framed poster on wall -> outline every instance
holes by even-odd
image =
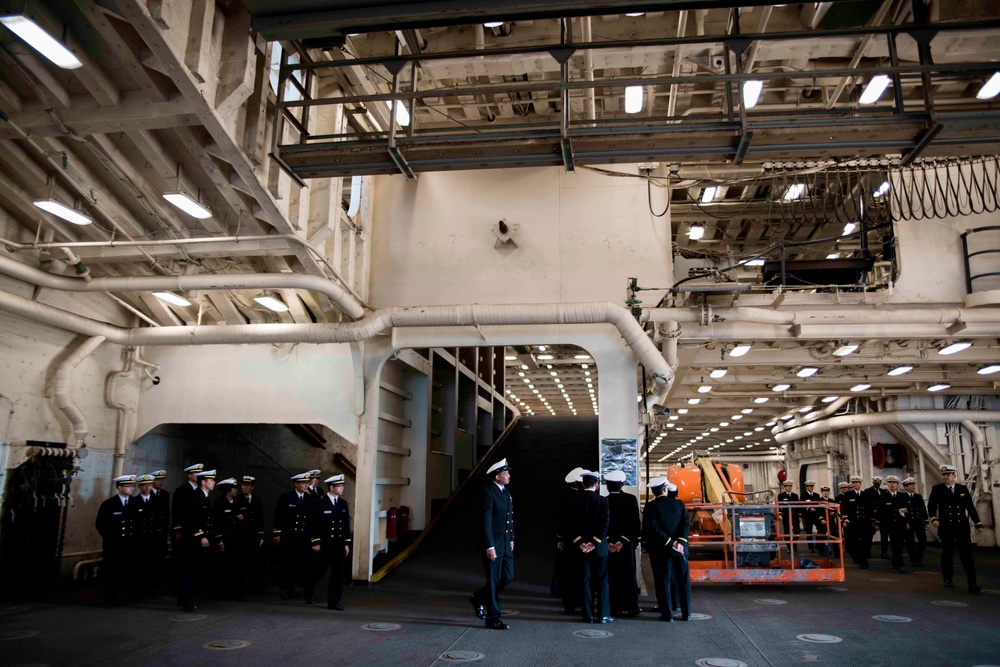
[[[637,438],[601,438],[601,449],[600,470],[602,477],[612,470],[622,470],[626,476],[626,486],[637,486]]]

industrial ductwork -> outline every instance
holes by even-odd
[[[72,398],[72,375],[77,366],[90,355],[107,339],[99,335],[91,337],[74,350],[59,366],[53,376],[50,386],[50,391],[57,405],[69,421],[73,429],[75,444],[74,450],[84,446],[85,438],[89,431],[87,421],[82,411],[77,407]]]
[[[910,410],[902,411],[847,415],[832,418],[803,425],[775,435],[774,439],[779,443],[786,443],[829,432],[851,428],[898,424],[961,422],[1000,422],[1000,411],[944,410]]]

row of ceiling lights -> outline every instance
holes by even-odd
[[[518,375],[527,387],[550,413],[555,416],[556,412],[539,390],[532,384],[532,380],[526,376],[529,366],[522,363]],[[569,410],[575,416],[578,412],[559,375],[558,371],[553,370],[553,364],[546,364],[549,373],[566,403]],[[599,415],[597,399],[591,376],[588,363],[581,363],[580,366],[584,371],[585,378],[594,414]],[[515,401],[530,415],[534,415],[534,411],[524,399],[519,399],[509,387],[506,391],[511,400]],[[540,345],[535,348],[544,354],[535,355],[536,360],[549,361],[555,360],[555,356],[548,353],[546,345]],[[592,358],[587,354],[576,354],[573,359],[579,361],[588,361]],[[505,355],[505,361],[517,361],[519,357],[512,355]]]

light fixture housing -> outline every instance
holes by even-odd
[[[723,368],[713,369],[710,373],[710,378],[716,379],[724,377],[727,373],[729,369]]]
[[[849,222],[845,224],[843,229],[842,236],[847,236],[853,233],[857,227],[857,223],[853,222]]]
[[[197,219],[208,219],[213,217],[212,212],[203,205],[183,192],[169,192],[163,194],[163,198],[177,208]]]
[[[905,365],[901,365],[903,366],[898,366],[888,371],[886,375],[893,376],[899,376],[907,373],[913,370],[913,366]]]
[[[82,62],[67,48],[31,19],[23,15],[9,15],[0,17],[0,22],[13,32],[52,63],[63,69],[76,69],[82,67]]]
[[[873,193],[873,198],[879,198],[885,195],[889,191],[890,187],[889,181],[885,181],[880,184],[878,189]]]
[[[947,383],[938,383],[928,387],[928,391],[932,392],[936,392],[941,391],[945,389],[950,388],[951,385]]]
[[[969,348],[973,344],[969,341],[957,341],[939,349],[939,354],[944,355],[949,355],[957,353]]]
[[[976,97],[981,100],[990,99],[996,96],[1000,93],[1000,71],[996,71],[991,77],[979,90]]]
[[[729,356],[734,357],[739,357],[743,356],[749,352],[752,346],[751,344],[743,344],[738,344],[730,351]]]
[[[1000,364],[993,364],[981,368],[977,370],[977,374],[983,375],[987,375],[995,373],[1000,372]]]
[[[869,389],[872,385],[866,383],[859,383],[850,388],[852,392],[860,392]]]
[[[254,301],[268,309],[277,312],[286,312],[290,309],[286,304],[274,295],[268,294],[264,294],[253,298]]]
[[[746,266],[752,266],[756,267],[760,266],[764,266],[765,262],[764,258],[753,258],[755,259],[746,260],[740,263]]]
[[[504,26],[504,21],[488,21],[483,23],[483,26],[487,28],[498,28]]]
[[[835,356],[846,356],[852,353],[858,349],[859,345],[857,344],[844,344],[837,348],[832,354]]]
[[[704,237],[705,229],[704,225],[698,224],[694,224],[689,227],[688,235],[689,239],[694,240],[700,239]]]
[[[778,384],[772,387],[772,391],[778,392],[782,392],[788,390],[792,385],[783,383],[782,384]]]
[[[783,201],[790,201],[802,198],[806,191],[806,184],[802,183],[793,183],[786,191],[782,197]]]
[[[767,397],[758,397],[753,399],[753,402],[757,404],[762,404],[768,402],[770,399]]]
[[[764,83],[760,80],[748,80],[743,83],[742,92],[743,105],[745,109],[749,109],[755,107],[758,102],[762,89]]]
[[[177,306],[186,307],[191,305],[191,302],[184,298],[171,292],[165,291],[151,293],[157,298]]]
[[[396,123],[402,127],[407,127],[410,123],[410,115],[406,104],[399,100],[395,100],[390,104],[393,108]]]
[[[711,392],[713,386],[709,385],[701,385],[697,390],[698,393],[707,393]]]
[[[702,203],[710,203],[714,200],[717,195],[719,188],[716,186],[710,186],[705,188],[703,192],[702,199]]]
[[[859,98],[860,105],[870,105],[875,103],[879,100],[891,81],[888,75],[881,74],[873,77],[869,82]]]
[[[699,398],[690,398],[686,400],[689,405],[696,405],[700,403],[701,399]]]
[[[634,85],[625,87],[625,92],[624,111],[628,114],[634,114],[640,112],[643,106],[644,93],[643,86],[639,85]]]
[[[826,403],[830,403],[837,400],[840,397],[836,396],[828,396],[821,399],[821,402]]]
[[[33,205],[64,220],[73,224],[82,226],[92,224],[93,220],[88,216],[53,199],[33,200]]]
[[[550,360],[554,359],[554,355],[544,354],[542,355],[538,355],[537,358],[539,360]]]
[[[798,377],[805,378],[810,377],[816,374],[820,370],[816,367],[812,367],[808,366],[800,369],[796,374]]]

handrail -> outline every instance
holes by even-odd
[[[414,541],[384,565],[371,576],[370,582],[375,583],[379,581],[400,565],[415,551],[438,524],[441,518],[446,515],[454,502],[465,492],[472,482],[484,468],[494,451],[502,444],[518,422],[520,418],[514,418],[504,429],[487,452],[473,468],[465,480],[448,499],[438,513],[427,525]]]
[[[346,473],[355,478],[357,477],[357,469],[355,464],[348,459],[341,453],[337,452],[334,457],[334,463],[341,467]]]

